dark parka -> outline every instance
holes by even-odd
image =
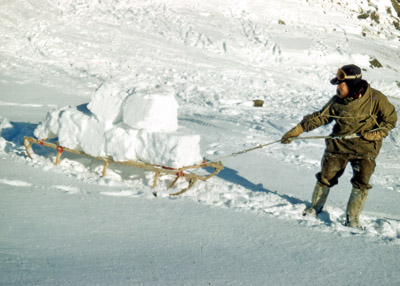
[[[300,123],[305,131],[310,131],[316,128],[330,123],[335,120],[331,136],[337,136],[349,135],[354,133],[359,134],[364,131],[369,131],[376,128],[383,128],[384,136],[387,136],[390,130],[396,126],[397,118],[396,112],[394,107],[388,100],[386,96],[379,91],[372,88],[364,81],[366,88],[365,93],[359,98],[350,97],[342,99],[337,96],[332,97],[330,101],[319,111],[306,116],[303,119]],[[376,141],[368,141],[361,137],[349,139],[327,139],[325,152],[334,153],[350,154],[358,156],[369,157],[375,159],[378,155],[382,144],[382,140]]]

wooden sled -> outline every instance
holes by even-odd
[[[106,176],[106,172],[110,162],[116,164],[135,167],[150,171],[155,171],[155,176],[153,182],[153,188],[157,186],[158,180],[161,174],[165,174],[175,176],[175,178],[168,188],[172,188],[178,180],[180,178],[185,178],[188,182],[188,187],[185,188],[178,192],[169,194],[171,196],[177,196],[183,194],[188,190],[198,181],[205,181],[219,173],[219,172],[225,168],[221,162],[203,162],[197,165],[189,166],[178,168],[174,168],[158,165],[135,161],[115,161],[110,157],[97,157],[89,155],[84,152],[60,146],[56,142],[54,143],[47,142],[44,140],[38,140],[31,137],[24,137],[24,144],[28,157],[32,159],[32,154],[34,154],[32,147],[33,144],[37,144],[55,149],[58,151],[56,156],[55,165],[59,165],[61,158],[61,156],[64,151],[104,161],[104,165],[102,173],[102,177]],[[211,174],[204,176],[189,172],[187,171],[207,167],[215,168]],[[156,196],[156,192],[152,192]]]

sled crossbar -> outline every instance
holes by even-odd
[[[40,139],[40,140],[30,137],[24,137],[24,144],[28,157],[32,159],[32,154],[34,154],[32,147],[33,144],[38,144],[47,147],[55,149],[58,151],[55,161],[55,165],[59,165],[61,160],[61,156],[64,151],[104,161],[104,165],[102,173],[102,177],[106,176],[106,172],[110,162],[113,163],[126,166],[130,166],[146,170],[155,172],[152,188],[156,187],[159,179],[160,175],[165,174],[175,176],[174,181],[170,184],[168,188],[172,188],[178,180],[180,178],[184,178],[188,181],[189,185],[185,188],[178,192],[169,194],[171,196],[177,196],[184,193],[192,187],[198,181],[205,181],[219,173],[219,172],[225,168],[221,162],[208,162],[204,161],[200,164],[191,166],[187,166],[179,168],[175,168],[135,161],[115,161],[110,157],[98,157],[90,155],[84,152],[64,147],[58,145],[57,142],[53,143]],[[214,170],[211,174],[203,176],[195,173],[191,173],[186,171],[202,168],[209,167],[214,168]]]

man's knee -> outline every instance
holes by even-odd
[[[352,162],[353,172],[353,177],[351,180],[352,185],[356,188],[365,190],[370,188],[371,190],[372,186],[369,182],[371,177],[374,172],[376,164],[375,160],[371,158],[364,158],[366,159],[357,160]]]
[[[347,156],[340,154],[325,153],[322,159],[321,165],[321,172],[317,173],[316,176],[317,180],[323,185],[330,187],[337,185],[340,177],[341,177],[348,162]]]
[[[358,180],[354,178],[351,181],[353,187],[357,189],[366,190],[371,189],[372,187],[372,185],[367,182]]]
[[[332,187],[338,184],[338,178],[336,177],[330,178],[330,179],[324,176],[323,176],[321,172],[320,172],[316,174],[317,181],[323,186]]]

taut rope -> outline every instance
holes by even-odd
[[[330,140],[339,139],[351,139],[361,137],[361,134],[359,134],[353,133],[355,134],[345,135],[336,135],[338,136],[332,135],[313,136],[303,137],[298,137],[290,138],[291,141],[296,140],[302,140],[323,139],[332,139]],[[241,151],[235,152],[225,156],[215,159],[214,159],[209,162],[217,162],[230,157],[233,157],[258,149],[280,142],[282,140],[278,140],[264,144],[260,144],[254,147],[246,149]],[[373,132],[378,130],[387,129],[383,127],[379,128],[368,131],[369,132]]]

